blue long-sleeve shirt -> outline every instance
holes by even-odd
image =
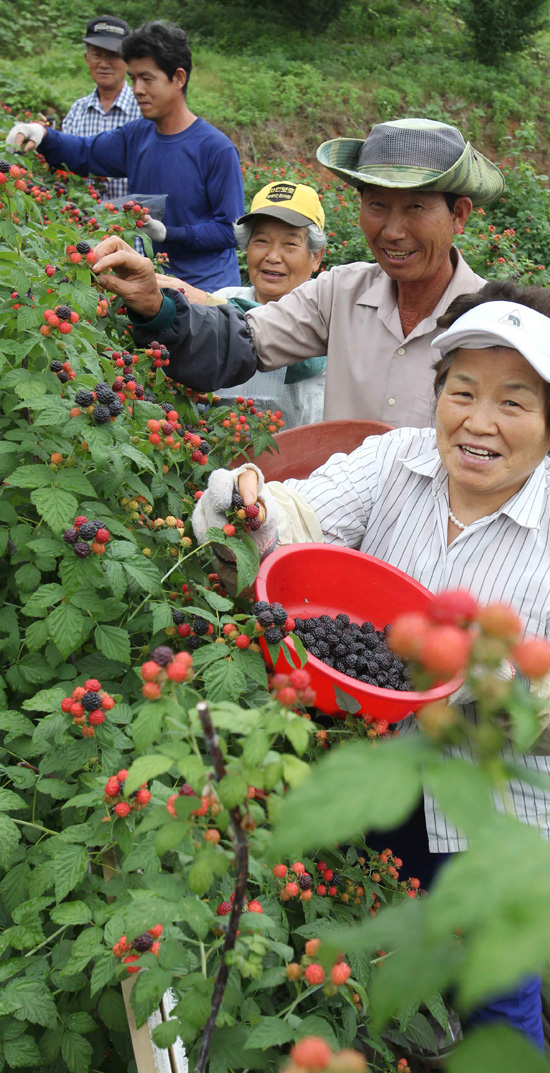
[[[185,131],[172,135],[160,135],[150,120],[138,119],[117,129],[91,137],[79,137],[48,129],[40,150],[49,164],[55,167],[64,164],[75,173],[84,176],[89,174],[128,177],[130,194],[168,194],[164,222],[168,232],[164,243],[153,243],[155,252],[167,252],[170,262],[170,272],[194,285],[211,291],[240,282],[232,223],[244,213],[244,196],[239,157],[236,147],[224,134],[202,119],[198,117]]]

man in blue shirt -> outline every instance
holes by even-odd
[[[239,157],[236,148],[226,136],[189,110],[185,96],[191,69],[191,54],[184,31],[173,25],[153,21],[123,40],[122,52],[142,118],[115,130],[90,137],[79,138],[32,123],[16,124],[8,134],[7,144],[27,151],[38,146],[48,163],[55,167],[64,164],[77,174],[108,174],[115,177],[128,177],[131,194],[167,194],[164,222],[151,219],[144,229],[152,239],[155,252],[167,252],[172,273],[194,285],[210,291],[240,283],[232,223],[244,213],[244,195]]]
[[[130,29],[125,20],[112,16],[98,16],[88,23],[84,41],[86,45],[85,60],[96,87],[92,93],[75,101],[62,123],[63,132],[81,137],[92,136],[108,130],[112,130],[140,117],[141,113],[132,91],[126,80],[126,64],[122,58],[121,51],[123,40],[130,35]],[[110,178],[99,187],[103,201],[128,195],[128,181],[122,178]]]

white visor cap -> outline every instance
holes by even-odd
[[[505,301],[489,301],[472,308],[461,316],[444,332],[433,340],[431,346],[440,350],[441,357],[458,348],[471,349],[483,349],[499,345],[518,350],[545,381],[550,382],[550,318],[541,313],[526,306]]]

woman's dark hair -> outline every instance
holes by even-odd
[[[145,24],[128,36],[122,43],[122,57],[127,64],[129,60],[137,58],[151,57],[159,68],[172,80],[177,69],[182,68],[186,74],[186,81],[183,91],[185,97],[189,81],[192,65],[192,56],[185,31],[175,24],[158,21],[153,21]]]
[[[526,306],[550,318],[550,290],[538,285],[521,286],[513,280],[493,280],[484,285],[478,292],[460,295],[454,299],[444,314],[437,319],[437,327],[443,331],[449,328],[457,319],[470,310],[486,302],[503,301]],[[453,360],[453,350],[434,363],[434,390],[436,402],[440,396]],[[546,426],[550,431],[550,383],[544,381],[546,399],[545,416]]]

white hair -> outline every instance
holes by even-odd
[[[319,252],[327,245],[327,238],[325,232],[315,224],[312,223],[306,226],[306,243],[308,251],[312,254]],[[246,251],[251,240],[254,229],[257,223],[254,219],[249,219],[239,224],[237,223],[233,224],[235,238],[238,246],[242,251]]]

